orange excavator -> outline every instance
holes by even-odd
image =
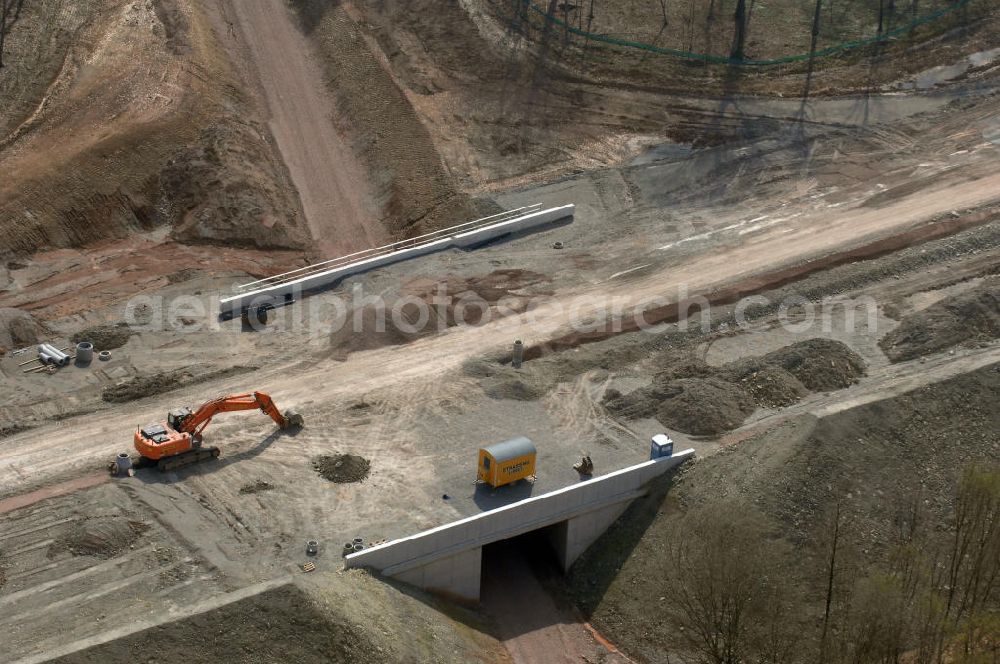
[[[151,424],[137,429],[134,435],[134,444],[141,457],[137,465],[141,467],[155,465],[164,472],[220,456],[220,450],[216,447],[202,446],[202,433],[217,413],[258,409],[272,418],[281,429],[303,426],[303,417],[293,410],[279,411],[270,396],[260,391],[217,398],[202,405],[195,411],[185,407],[169,411],[166,422]]]

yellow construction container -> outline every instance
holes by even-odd
[[[536,448],[531,440],[522,436],[484,447],[479,450],[478,473],[478,480],[495,488],[527,478],[534,479],[536,463]]]

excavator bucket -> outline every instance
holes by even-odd
[[[285,428],[301,428],[304,424],[303,416],[296,411],[289,409],[283,413],[285,420]]]

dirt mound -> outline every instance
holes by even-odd
[[[43,341],[48,332],[45,326],[36,320],[28,313],[15,308],[0,308],[0,353],[5,349],[16,349],[36,344]]]
[[[421,279],[408,283],[404,290],[408,294],[414,295],[430,303],[433,296],[441,294],[454,298],[463,295],[474,295],[491,304],[495,304],[505,298],[520,296],[527,289],[552,282],[549,277],[541,273],[523,269],[499,269],[483,275],[466,278],[451,276],[439,281]],[[551,290],[543,289],[539,294],[551,294]]]
[[[629,419],[639,419],[653,416],[657,410],[658,404],[656,393],[648,388],[643,388],[624,395],[617,390],[611,389],[606,392],[603,403],[606,409],[613,415]]]
[[[118,384],[105,387],[102,391],[101,397],[103,401],[110,403],[122,403],[162,393],[178,387],[186,374],[175,372],[161,372],[151,375],[137,376]]]
[[[162,189],[180,218],[172,233],[174,238],[186,243],[212,243],[255,248],[302,249],[308,240],[303,220],[292,211],[297,207],[281,187],[284,175],[272,156],[270,148],[264,140],[265,130],[254,123],[221,122],[202,130],[199,143],[172,158],[161,176]]]
[[[671,349],[654,357],[653,365],[664,369],[654,374],[651,385],[623,395],[616,390],[609,390],[604,397],[604,407],[614,415],[634,420],[655,416],[661,422],[682,432],[703,435],[717,434],[738,427],[756,406],[776,408],[792,405],[812,391],[827,391],[846,387],[854,383],[865,371],[864,360],[841,342],[816,338],[790,345],[761,357],[747,358],[718,367],[710,366],[700,358]]]
[[[106,517],[93,519],[78,525],[50,545],[49,550],[49,558],[62,551],[68,551],[75,556],[91,556],[104,559],[116,557],[132,547],[149,526],[143,522],[130,520],[118,517]]]
[[[552,281],[548,276],[534,271],[519,269],[504,269],[493,271],[485,275],[466,278],[451,276],[443,280],[418,279],[406,285],[402,292],[422,300],[440,316],[448,327],[459,325],[475,325],[508,315],[525,311],[528,307],[532,298],[552,294],[551,290],[547,285]]]
[[[256,481],[248,483],[242,486],[238,492],[242,495],[250,495],[272,490],[276,487],[272,484],[262,480],[256,480]]]
[[[523,401],[533,401],[539,399],[542,395],[542,391],[536,387],[520,379],[513,379],[511,380],[505,380],[489,385],[484,388],[486,393],[490,398],[499,400],[504,399]]]
[[[758,359],[740,361],[726,365],[723,369],[723,373],[733,384],[737,385],[753,398],[758,405],[767,408],[775,408],[787,406],[797,402],[809,393],[809,389],[795,376],[780,366],[769,364]]]
[[[990,278],[973,290],[948,298],[923,310],[904,317],[899,326],[880,340],[879,345],[893,363],[906,361],[947,349],[970,340],[994,339],[1000,337],[1000,278]]]
[[[799,380],[805,387],[812,391],[828,391],[845,388],[857,382],[858,378],[865,375],[866,366],[861,357],[842,342],[828,339],[814,338],[787,346],[764,356],[764,361],[782,368]]]
[[[91,342],[97,351],[117,349],[125,345],[133,334],[131,329],[126,323],[117,323],[119,324],[100,325],[84,329],[72,335],[70,339],[73,344],[85,341]]]
[[[717,369],[707,364],[702,358],[678,350],[669,350],[655,356],[652,363],[661,369],[654,376],[654,382],[666,383],[672,380],[685,378],[704,377],[717,374]]]
[[[453,277],[440,281],[429,279],[414,280],[403,287],[398,298],[386,296],[384,305],[362,304],[347,314],[342,325],[331,334],[329,347],[334,359],[344,360],[353,352],[406,344],[458,324],[475,325],[523,310],[527,307],[530,297],[544,293],[534,287],[551,281],[544,275],[526,270],[498,270],[482,276],[465,279]],[[483,365],[471,370],[487,373],[491,371]]]
[[[290,584],[218,608],[154,627],[52,660],[59,664],[110,664],[141,661],[183,661],[189,664],[215,664],[221,662],[253,662],[259,664],[281,664],[287,662],[318,662],[341,663],[384,660],[376,646],[368,640],[361,630],[341,619],[333,619],[305,593]]]
[[[117,384],[105,387],[102,393],[102,400],[111,403],[121,403],[159,394],[184,386],[220,379],[249,372],[256,371],[258,367],[250,365],[235,365],[220,369],[194,374],[186,370],[177,370],[133,377]]]
[[[345,360],[351,352],[370,350],[388,346],[403,345],[438,330],[436,324],[428,321],[426,325],[421,325],[420,312],[419,307],[414,303],[407,303],[399,307],[392,303],[387,302],[384,310],[375,305],[365,306],[348,314],[343,325],[331,334],[329,348],[334,359]]]
[[[754,411],[754,402],[747,394],[733,384],[716,377],[679,379],[666,384],[661,389],[663,398],[656,411],[656,419],[666,426],[681,432],[698,435],[715,435],[735,428],[741,425],[746,416]]]
[[[341,455],[326,455],[315,458],[312,465],[317,472],[327,480],[337,483],[348,483],[359,482],[368,477],[370,470],[370,461],[360,456],[348,454]]]
[[[510,367],[499,362],[499,361],[481,358],[471,358],[463,362],[462,367],[463,373],[468,376],[478,378],[488,378],[500,375],[506,375],[510,371]]]

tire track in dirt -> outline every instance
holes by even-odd
[[[1000,201],[1000,175],[993,174],[974,179],[956,176],[941,182],[936,188],[908,196],[878,209],[830,210],[797,218],[793,224],[777,225],[752,238],[743,236],[739,245],[721,252],[709,251],[622,284],[601,283],[560,292],[525,315],[502,318],[484,326],[456,328],[400,346],[352,354],[345,362],[322,361],[310,367],[291,370],[288,364],[262,368],[256,375],[258,388],[281,395],[289,405],[327,404],[339,399],[394,385],[402,389],[411,383],[433,381],[458,368],[465,359],[503,347],[520,337],[529,348],[562,336],[571,320],[588,320],[607,307],[607,295],[621,295],[624,310],[678,292],[678,286],[686,285],[691,296],[731,288],[749,294],[746,283],[758,283],[761,288],[770,285],[759,278],[778,269],[788,268],[909,232],[951,209],[974,208]],[[43,479],[89,466],[122,449],[122,433],[131,429],[137,421],[149,421],[162,415],[163,403],[152,399],[105,411],[99,421],[87,421],[88,436],[81,440],[75,417],[53,425],[45,425],[7,439],[0,460],[0,486],[11,493],[20,488],[30,488]],[[245,387],[241,377],[203,386],[191,394],[192,401]]]

